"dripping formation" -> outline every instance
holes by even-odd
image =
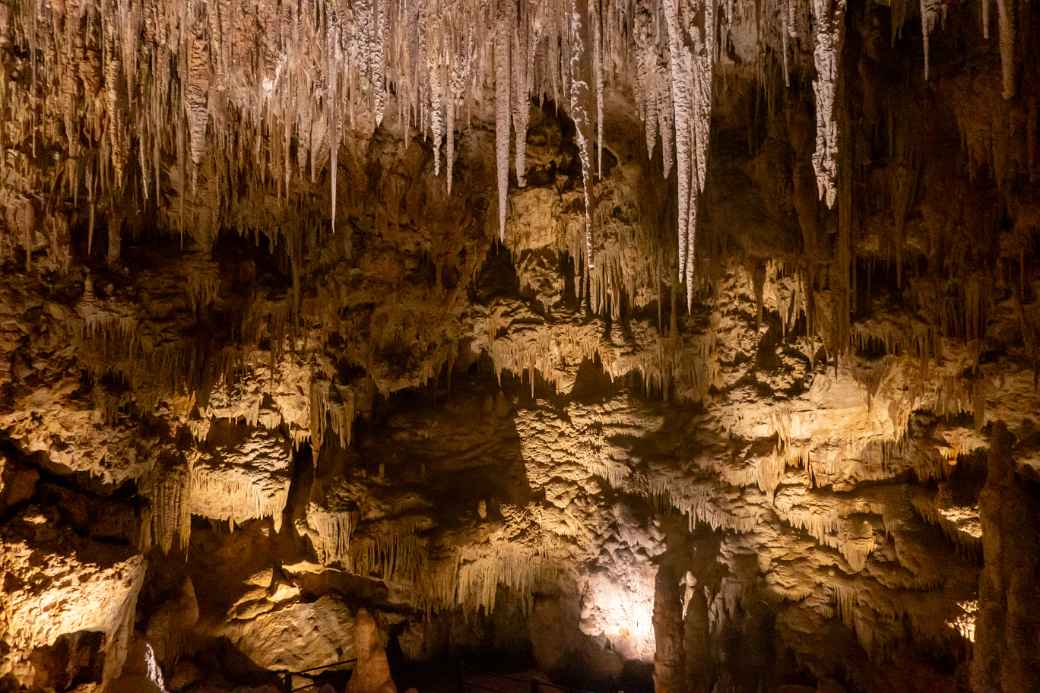
[[[473,680],[506,672],[586,690],[839,692],[1034,691],[1038,557],[1040,261],[1040,63],[1030,48],[1040,17],[1028,2],[975,3],[821,0],[325,0],[192,3],[36,0],[0,6],[0,601],[0,690],[225,691],[315,684],[356,692],[457,687],[456,661]]]
[[[41,105],[55,121],[68,148],[62,183],[65,195],[87,197],[92,221],[100,201],[126,194],[159,210],[179,230],[212,240],[221,225],[230,223],[274,236],[289,232],[278,221],[255,216],[235,202],[243,185],[246,199],[267,194],[299,205],[308,188],[326,175],[329,180],[328,224],[336,232],[343,136],[369,138],[385,122],[409,139],[413,132],[431,143],[434,177],[441,174],[442,145],[446,139],[446,189],[452,191],[457,131],[494,104],[499,237],[506,239],[510,152],[512,147],[517,186],[525,187],[527,131],[531,99],[565,105],[575,125],[585,210],[583,255],[587,271],[594,267],[591,209],[596,179],[603,176],[605,93],[612,88],[634,88],[646,134],[646,152],[651,159],[659,136],[665,180],[677,173],[678,275],[692,300],[699,204],[706,183],[716,65],[743,20],[742,5],[705,0],[546,3],[368,0],[350,5],[316,0],[283,8],[264,2],[184,6],[172,12],[157,0],[137,5],[101,0],[62,6],[39,2],[19,3],[10,14],[13,43],[29,53],[33,77],[28,102],[18,102],[10,90],[4,106],[9,121]],[[839,79],[845,2],[812,1],[817,143],[812,159],[821,198],[835,205],[839,131],[834,108]],[[760,56],[766,56],[776,40],[795,36],[795,1],[766,16],[756,39]],[[97,85],[105,95],[84,112],[71,107],[73,101]],[[940,11],[935,3],[922,5],[925,44]],[[246,26],[264,26],[263,40],[253,45],[243,38]],[[6,143],[7,151],[37,134],[27,126]],[[83,31],[105,37],[99,46],[81,44]],[[1005,44],[1010,20],[1001,19],[1001,46]],[[782,56],[786,78],[790,51],[785,42]],[[178,162],[164,170],[161,160]]]

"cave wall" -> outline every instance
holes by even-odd
[[[278,675],[353,658],[359,609],[373,614],[402,687],[454,675],[452,662],[540,669],[572,684],[672,690],[1028,691],[1036,680],[1034,608],[1040,295],[1036,59],[1029,49],[1035,10],[1027,3],[892,3],[700,4],[534,3],[526,10],[435,7],[376,3],[196,5],[35,2],[0,8],[3,141],[0,312],[0,688],[15,690],[276,685]],[[688,73],[676,73],[682,46],[692,47]]]

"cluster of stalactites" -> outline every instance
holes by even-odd
[[[696,237],[698,222],[698,203],[705,186],[709,152],[715,68],[729,28],[742,12],[731,3],[718,3],[713,0],[641,0],[634,6],[632,28],[634,62],[638,78],[634,82],[640,113],[644,123],[648,158],[652,159],[658,137],[661,142],[662,173],[667,179],[675,169],[677,177],[677,238],[679,279],[686,284],[688,306],[692,305],[693,282],[696,263]],[[769,10],[779,14],[777,22],[767,19],[759,36],[763,51],[771,42],[764,34],[774,31],[780,35],[786,65],[786,37],[789,29],[785,19],[791,11],[791,3]]]
[[[242,188],[273,193],[288,202],[294,179],[315,181],[329,171],[330,218],[335,228],[339,149],[345,130],[364,134],[390,118],[406,135],[415,130],[432,141],[434,175],[441,175],[442,146],[446,146],[446,188],[451,191],[459,116],[483,111],[492,84],[495,117],[499,233],[505,235],[511,147],[518,186],[525,185],[525,146],[531,98],[547,97],[568,108],[575,122],[585,204],[585,265],[592,267],[590,184],[602,171],[604,93],[607,83],[631,84],[645,125],[648,155],[660,140],[664,176],[677,171],[679,273],[688,286],[694,270],[698,199],[705,183],[714,68],[730,27],[749,11],[742,4],[712,0],[313,0],[284,4],[264,0],[200,2],[93,0],[59,3],[37,0],[16,4],[0,30],[14,43],[29,48],[28,93],[7,87],[0,117],[11,124],[29,122],[30,127],[12,127],[2,146],[36,148],[39,140],[52,139],[68,152],[61,180],[66,194],[85,197],[91,210],[112,191],[132,191],[142,200],[161,199],[165,185],[177,194],[182,223],[186,197],[209,196],[212,208],[227,211]],[[835,108],[846,0],[782,0],[765,5],[756,28],[761,51],[780,44],[787,79],[788,39],[803,30],[802,14],[812,14],[817,140],[812,160],[821,198],[832,207],[837,197],[838,124]],[[1014,95],[1014,7],[1011,0],[997,0],[1004,97]],[[929,35],[944,20],[947,6],[935,0],[920,0],[926,79]],[[988,39],[991,8],[989,1],[981,3],[982,32]]]
[[[524,185],[526,135],[531,96],[545,93],[558,100],[571,89],[575,68],[593,71],[600,117],[605,73],[598,61],[604,46],[599,0],[589,3],[596,66],[584,65],[581,16],[575,3],[468,0],[313,0],[285,4],[256,0],[243,3],[95,0],[60,5],[38,0],[17,5],[9,30],[15,43],[27,47],[33,60],[30,100],[37,101],[75,162],[67,173],[75,195],[81,187],[91,203],[105,191],[124,191],[130,183],[141,199],[160,198],[165,177],[181,199],[213,194],[200,177],[216,178],[217,208],[228,208],[232,188],[243,184],[288,200],[294,178],[316,182],[319,173],[336,171],[343,132],[369,133],[389,117],[408,140],[413,130],[432,140],[435,176],[441,173],[441,147],[446,143],[447,187],[450,192],[459,115],[481,110],[486,86],[494,83],[501,156],[500,189],[506,191],[510,125],[515,132],[517,182]],[[622,30],[622,4],[608,0],[616,34]],[[331,219],[335,222],[338,175],[330,175]],[[214,166],[203,166],[211,153]],[[177,163],[164,169],[163,160]]]
[[[314,380],[311,385],[310,401],[311,427],[311,438],[315,459],[319,454],[329,433],[335,434],[341,449],[346,449],[350,445],[353,422],[356,415],[355,391],[349,387],[335,385],[323,380]]]
[[[499,0],[495,5],[493,36],[496,134],[496,178],[498,198],[498,223],[500,239],[505,240],[507,212],[511,134],[515,135],[513,142],[516,181],[519,187],[526,186],[526,142],[532,96],[548,97],[558,104],[565,104],[574,122],[582,180],[584,207],[584,252],[586,269],[593,267],[589,190],[593,171],[590,141],[591,121],[588,111],[588,79],[592,79],[595,87],[597,175],[602,174],[603,96],[607,74],[604,68],[604,35],[608,30],[604,8],[609,6],[616,34],[622,31],[621,13],[623,5],[612,0],[588,0],[584,5],[584,18],[576,0],[557,3],[528,1]]]
[[[729,28],[749,11],[740,4],[710,0],[309,0],[285,4],[263,0],[200,2],[92,0],[69,3],[37,1],[18,4],[8,31],[16,42],[31,49],[33,82],[30,98],[54,124],[52,135],[67,142],[71,164],[65,181],[75,195],[81,189],[92,204],[110,190],[134,190],[140,198],[161,198],[165,186],[176,193],[181,214],[191,214],[193,197],[206,196],[209,207],[226,213],[243,192],[262,192],[288,203],[295,180],[313,183],[329,172],[330,217],[335,227],[339,148],[346,130],[363,138],[386,120],[402,131],[407,142],[414,131],[432,142],[434,175],[441,175],[442,146],[446,145],[446,186],[450,192],[460,114],[484,116],[494,95],[499,233],[505,235],[511,147],[518,185],[525,185],[525,148],[531,98],[549,98],[567,108],[575,123],[585,205],[585,265],[593,266],[589,204],[594,176],[602,174],[605,88],[612,83],[635,87],[651,155],[660,134],[664,176],[677,172],[679,277],[690,285],[694,272],[698,201],[705,184],[715,66]],[[811,0],[816,22],[818,144],[813,160],[823,198],[833,204],[837,137],[833,108],[845,0]],[[769,8],[757,31],[762,52],[791,30],[783,20],[799,0]]]
[[[675,152],[677,160],[678,192],[678,231],[679,265],[682,279],[686,282],[688,307],[692,307],[693,278],[697,221],[697,203],[705,184],[710,133],[712,84],[716,52],[716,30],[714,0],[695,0],[693,8],[703,13],[703,26],[688,24],[682,27],[676,0],[664,0],[664,8],[670,54],[670,70],[672,81],[672,100],[674,115]]]
[[[1016,93],[1014,52],[1015,38],[1015,0],[996,0],[998,15],[999,47],[1001,59],[1002,81],[1002,94],[1005,99],[1012,99]],[[919,8],[921,19],[925,81],[929,79],[930,65],[930,54],[929,50],[930,34],[945,23],[949,4],[940,0],[920,0]],[[985,40],[989,40],[991,17],[991,6],[994,0],[980,0],[981,31]]]
[[[489,544],[469,544],[456,550],[454,556],[429,566],[420,577],[418,588],[419,600],[424,602],[428,610],[460,608],[464,614],[490,614],[494,612],[501,588],[518,599],[525,614],[532,608],[535,592],[558,581],[560,568],[550,546],[531,547],[506,541],[494,541]]]

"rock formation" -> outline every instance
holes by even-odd
[[[0,10],[0,690],[262,691],[312,684],[359,693],[454,685],[461,676],[525,687],[544,679],[588,688],[672,691],[1030,691],[1038,685],[1040,413],[1040,59],[1030,45],[1039,10],[1029,2],[919,2],[647,0],[325,0],[180,3],[167,0],[23,0]]]
[[[1040,621],[1029,605],[1036,602],[1040,567],[1036,550],[1040,545],[1040,535],[1033,521],[1040,512],[1040,498],[1030,483],[1017,478],[1014,467],[1011,437],[1002,423],[997,423],[992,434],[986,483],[979,496],[984,559],[979,588],[979,609],[974,633],[978,644],[974,654],[972,680],[974,688],[979,691],[1028,690],[1040,685],[1040,676],[1032,646],[1040,632]]]
[[[390,675],[390,670],[384,647],[379,639],[378,626],[366,610],[362,609],[357,614],[354,626],[354,636],[357,658],[347,688],[347,693],[398,693]]]

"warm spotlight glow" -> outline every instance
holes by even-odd
[[[947,622],[947,626],[959,632],[960,635],[971,642],[975,642],[975,631],[976,617],[978,609],[978,603],[976,600],[960,601],[957,605],[962,612]]]
[[[146,675],[149,680],[153,682],[159,691],[166,691],[163,678],[162,672],[150,643],[146,643],[145,648],[145,653]]]
[[[605,638],[624,659],[652,661],[655,650],[654,630],[652,621],[654,592],[654,575],[652,569],[632,569],[622,582],[603,574],[591,576],[586,584],[582,605],[581,631],[591,636]]]

